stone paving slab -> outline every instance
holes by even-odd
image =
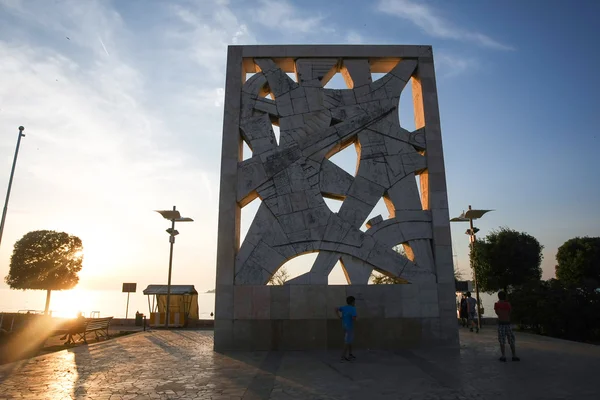
[[[501,363],[497,361],[498,353],[494,329],[487,329],[479,335],[461,331],[461,350],[427,350],[395,352],[357,351],[358,361],[350,364],[339,364],[337,352],[234,352],[223,354],[213,352],[213,331],[156,331],[140,333],[87,346],[82,346],[20,362],[0,366],[0,399],[26,398],[31,399],[168,399],[172,398],[253,400],[258,399],[423,399],[600,399],[600,387],[597,376],[600,365],[600,347],[525,334],[517,334],[518,350],[523,361],[519,363]]]

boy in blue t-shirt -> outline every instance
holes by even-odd
[[[352,344],[354,337],[354,321],[356,320],[357,316],[355,305],[355,299],[352,295],[346,298],[347,305],[335,309],[338,316],[342,321],[344,332],[344,346],[341,358],[341,362],[352,361],[355,357],[352,353]],[[349,357],[345,357],[347,353]]]

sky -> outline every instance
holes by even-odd
[[[138,282],[138,287],[166,281],[169,251],[168,222],[152,210],[176,208],[195,222],[179,224],[174,256],[173,283],[194,284],[200,291],[214,288],[221,141],[227,44],[432,44],[436,68],[451,217],[459,215],[470,203],[474,208],[495,209],[476,224],[482,236],[501,225],[531,234],[544,245],[543,278],[553,277],[556,249],[572,236],[600,236],[599,138],[597,129],[600,51],[598,47],[600,2],[581,0],[576,8],[563,1],[514,1],[492,2],[389,0],[292,1],[288,0],[72,1],[0,0],[0,191],[7,186],[19,127],[25,125],[0,252],[0,276],[6,276],[14,243],[29,231],[43,229],[62,230],[81,237],[86,253],[79,288],[120,290],[121,282]],[[468,240],[463,223],[451,227],[455,259],[458,269],[468,276]],[[404,128],[415,129],[409,104],[401,99],[400,116]],[[310,269],[304,255],[293,262],[294,275]],[[340,164],[354,166],[354,154],[340,156]],[[243,230],[253,209],[252,203],[244,213]],[[380,205],[373,214],[386,213]]]

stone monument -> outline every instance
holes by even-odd
[[[215,325],[215,350],[293,350],[341,347],[343,337],[341,324],[333,310],[352,294],[357,300],[356,346],[386,349],[458,345],[453,266],[445,173],[432,50],[430,46],[278,45],[270,46],[229,46],[227,62],[219,211]],[[319,253],[310,271],[280,286],[266,285],[272,275],[288,260],[311,251]],[[409,82],[412,86],[416,130],[411,132],[401,127],[398,109],[401,92]],[[357,172],[352,176],[328,159],[349,145],[356,146],[358,157]],[[261,203],[244,240],[240,245],[240,209],[258,197]],[[328,274],[340,260],[348,285],[328,285]],[[402,284],[368,285],[372,270],[399,280]],[[378,216],[365,221],[381,197],[385,200],[390,217]],[[323,88],[338,72],[342,75],[348,89]],[[344,201],[338,212],[332,212],[324,201],[324,196]],[[242,158],[243,141],[252,150],[252,157]],[[272,125],[280,126],[280,138],[277,142]],[[404,248],[404,255],[394,249],[399,244]],[[373,74],[385,75],[373,81]]]

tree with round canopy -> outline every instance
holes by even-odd
[[[80,238],[66,233],[47,230],[40,230],[27,233],[15,244],[11,259],[9,272],[4,281],[13,289],[47,290],[44,314],[48,313],[52,290],[64,290],[74,288],[79,280],[78,274],[82,268],[83,254],[82,242]]]

